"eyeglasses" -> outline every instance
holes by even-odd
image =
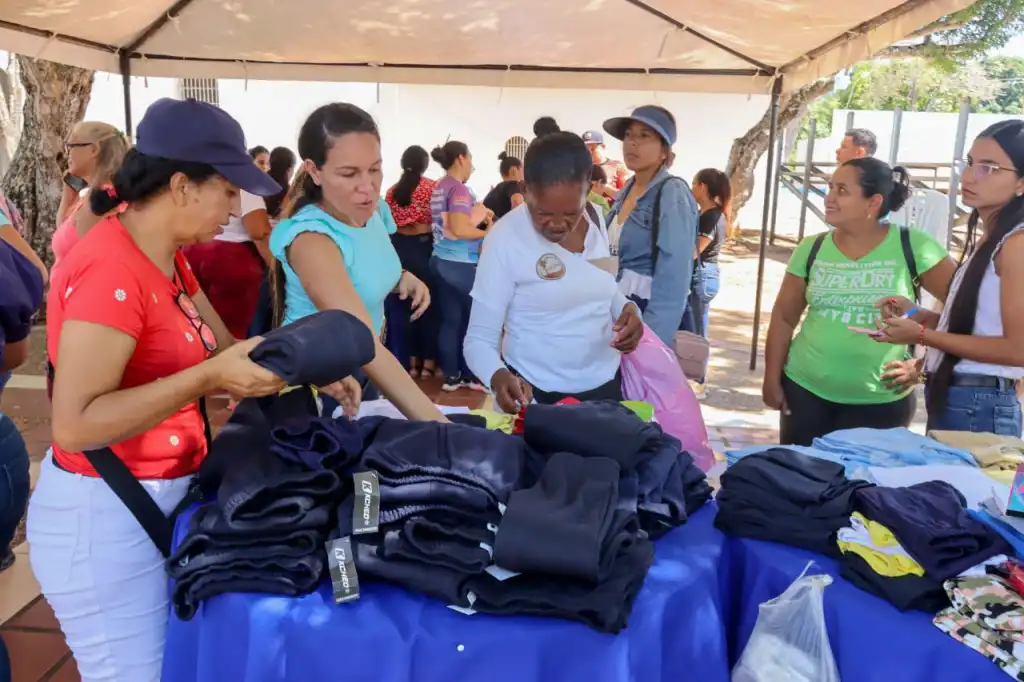
[[[184,291],[179,290],[175,300],[179,308],[189,320],[193,327],[199,335],[202,342],[206,350],[211,353],[215,352],[218,347],[216,338],[211,328],[204,322],[198,309],[190,297]]]
[[[971,170],[975,179],[982,180],[995,173],[1006,171],[1018,173],[1017,169],[1009,167],[1004,167],[997,164],[974,162],[971,158],[958,160],[954,164],[957,174],[962,175],[969,169]]]
[[[64,147],[65,147],[65,151],[69,151],[74,148],[82,148],[91,146],[94,143],[90,142],[65,142]]]

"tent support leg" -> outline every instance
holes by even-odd
[[[127,53],[122,52],[119,59],[122,79],[123,98],[125,121],[125,134],[130,141],[133,136],[133,125],[131,107],[131,92],[130,88],[131,80],[131,73],[130,58]]]
[[[771,95],[771,106],[769,136],[767,153],[766,176],[764,194],[762,228],[760,234],[759,255],[750,361],[750,371],[756,370],[759,342],[761,309],[768,234],[770,226],[772,199],[772,180],[774,176],[776,144],[782,85],[782,76],[776,76]]]

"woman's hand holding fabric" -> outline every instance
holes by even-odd
[[[627,354],[633,352],[637,347],[643,335],[643,322],[635,304],[629,303],[623,309],[619,317],[613,326],[614,335],[611,346],[621,352]]]
[[[431,298],[429,289],[425,283],[420,280],[408,271],[403,271],[395,291],[401,300],[411,299],[412,309],[410,320],[416,320],[427,310],[431,302]]]
[[[347,377],[324,387],[320,387],[318,390],[335,399],[341,406],[345,415],[350,418],[355,418],[358,413],[362,397],[362,387],[358,381],[353,377]]]
[[[525,381],[506,368],[502,368],[495,373],[491,380],[491,388],[500,409],[507,414],[517,414],[521,408],[532,401],[532,387]]]
[[[241,398],[267,396],[281,391],[286,385],[282,379],[266,369],[251,361],[248,354],[262,341],[262,337],[254,337],[234,344],[216,356],[206,361],[211,374],[211,381],[215,388],[229,392],[232,396]]]

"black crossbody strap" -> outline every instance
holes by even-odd
[[[164,557],[169,557],[171,553],[174,525],[178,515],[201,498],[198,486],[193,483],[188,492],[169,515],[165,514],[120,457],[107,447],[82,452],[102,480],[108,485],[138,522]],[[204,433],[208,447],[212,440],[212,432],[207,413],[205,396],[198,400],[198,408],[204,424]],[[47,361],[47,378],[51,393],[55,374],[54,365]],[[178,278],[182,279],[179,271]]]
[[[823,244],[824,241],[828,234],[827,232],[823,232],[816,237],[810,248],[807,259],[804,279],[805,284],[809,284],[811,273],[811,269]]]

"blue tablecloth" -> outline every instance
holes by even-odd
[[[760,604],[779,595],[798,577],[810,560],[815,562],[809,573],[829,573],[837,579],[824,591],[824,603],[831,646],[842,680],[859,682],[1004,682],[1009,679],[996,665],[933,626],[931,616],[922,612],[902,613],[885,601],[862,591],[839,577],[839,568],[833,560],[814,553],[774,543],[729,537],[723,554],[722,576],[734,586],[728,602],[732,610],[729,628],[730,663],[735,664],[754,627]]]
[[[383,584],[366,584],[360,601],[335,607],[328,586],[307,597],[294,599],[245,594],[225,594],[204,603],[194,619],[186,623],[170,617],[163,677],[168,682],[301,682],[312,680],[342,680],[346,682],[551,682],[726,682],[754,627],[759,604],[779,595],[802,571],[811,558],[817,565],[811,570],[839,576],[836,564],[827,558],[786,546],[725,536],[713,528],[713,504],[658,542],[656,561],[635,606],[629,628],[619,636],[601,634],[575,623],[525,617],[466,616],[452,611],[438,601]],[[934,628],[927,613],[904,613],[838,578],[824,593],[830,641],[842,679],[854,682],[1001,682],[1007,678],[993,663]],[[191,513],[178,520],[179,538]]]
[[[328,584],[314,594],[295,599],[246,594],[224,594],[204,603],[193,620],[183,623],[172,616],[168,627],[163,679],[169,682],[308,682],[312,680],[341,680],[348,682],[622,682],[630,679],[645,682],[729,682],[729,667],[718,577],[725,537],[712,527],[713,511],[708,508],[658,542],[656,559],[634,608],[628,629],[618,636],[599,633],[583,625],[551,619],[458,614],[436,600],[384,584],[364,584],[361,600],[335,607]],[[186,513],[178,521],[177,541],[191,513]]]

